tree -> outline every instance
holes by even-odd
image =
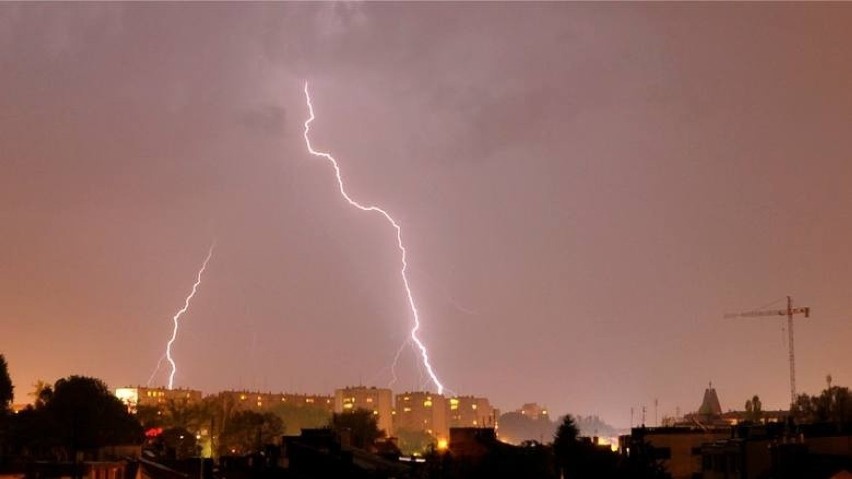
[[[328,425],[331,418],[331,413],[322,406],[314,404],[302,404],[282,403],[274,406],[271,411],[279,417],[283,422],[285,426],[284,434],[291,435],[298,435],[302,429],[320,428]]]
[[[79,452],[87,452],[102,446],[111,445],[141,444],[143,437],[141,425],[127,410],[124,404],[112,394],[103,382],[92,377],[71,376],[57,381],[52,389],[45,388],[35,407],[30,407],[14,416],[14,446],[19,453],[33,457],[61,460],[74,460]]]
[[[179,460],[191,457],[196,457],[198,452],[196,435],[184,428],[177,427],[175,428],[167,428],[161,433],[156,442],[159,447],[163,449],[164,456],[171,459],[175,459]]]
[[[816,407],[814,398],[806,394],[798,394],[795,401],[791,406],[791,415],[800,423],[809,423],[818,422]]]
[[[43,380],[39,379],[33,385],[33,391],[29,394],[33,399],[34,404],[37,408],[42,406],[49,400],[53,393],[51,385]]]
[[[852,395],[847,387],[830,386],[818,396],[799,395],[791,406],[791,415],[800,423],[830,422],[841,426],[852,420]]]
[[[399,448],[404,454],[409,455],[416,453],[422,454],[427,453],[429,449],[435,445],[435,438],[431,435],[424,431],[407,429],[402,428],[395,431],[398,441]]]
[[[220,436],[219,449],[219,454],[243,454],[248,452],[261,450],[265,444],[275,443],[282,434],[284,429],[283,423],[279,417],[271,413],[259,413],[251,411],[239,411],[229,418]]]
[[[760,422],[762,415],[762,404],[760,400],[758,395],[754,395],[752,399],[747,400],[745,405],[746,415],[746,420],[754,422]]]
[[[0,464],[1,466],[6,452],[8,431],[10,419],[11,405],[13,398],[14,387],[8,372],[8,367],[4,355],[0,354]]]
[[[54,426],[56,435],[72,453],[79,449],[91,449],[106,445],[127,444],[139,444],[142,440],[142,429],[140,424],[127,410],[125,405],[113,395],[102,381],[94,378],[79,376],[71,376],[55,382],[52,395],[42,408],[47,414]]]
[[[0,415],[7,413],[11,410],[11,406],[14,396],[14,387],[8,372],[8,366],[3,354],[0,354]]]
[[[384,437],[384,431],[381,431],[378,427],[376,418],[372,411],[364,409],[357,409],[350,412],[334,413],[330,423],[330,427],[339,434],[349,434],[352,445],[357,448],[366,449],[371,448],[377,439]]]
[[[559,456],[559,450],[566,450],[576,443],[579,435],[579,430],[573,417],[570,414],[563,417],[562,421],[558,427],[554,439],[554,448]]]
[[[566,477],[572,477],[571,471],[576,471],[579,453],[578,442],[579,430],[572,415],[565,415],[558,427],[554,437],[553,446],[554,454],[558,465],[561,469]]]
[[[153,428],[164,428],[170,426],[167,423],[160,410],[157,406],[143,405],[138,405],[136,408],[136,417],[137,419],[145,430]]]

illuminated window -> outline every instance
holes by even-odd
[[[474,411],[475,410],[477,409],[477,405],[476,404],[472,404],[471,407]]]
[[[314,399],[312,398],[306,398],[305,401],[307,403],[314,403]]]
[[[405,412],[410,412],[411,410],[411,408],[409,407],[404,407],[403,410]]]
[[[424,407],[428,407],[427,408],[432,406],[432,401],[429,399],[428,399],[423,403]]]
[[[343,404],[343,408],[346,409],[352,409],[354,404],[346,402],[348,403]]]
[[[373,398],[369,397],[365,399],[367,403],[371,403],[373,402]]]
[[[240,396],[240,400],[246,400],[246,396],[245,394],[241,394]]]
[[[262,401],[257,401],[257,407],[262,407]]]
[[[373,410],[373,414],[376,415],[378,415],[379,414],[377,410]]]
[[[457,410],[459,405],[459,400],[454,398],[450,399],[450,406],[451,410]]]

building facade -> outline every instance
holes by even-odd
[[[549,419],[547,408],[536,403],[525,403],[517,412],[533,420],[545,419]]]
[[[330,412],[333,411],[334,403],[332,396],[311,394],[277,393],[243,390],[220,391],[219,395],[228,398],[237,410],[250,410],[256,412],[270,412],[277,406],[283,404],[298,406],[313,406],[322,408]]]
[[[434,437],[438,445],[447,444],[449,440],[449,401],[442,395],[426,392],[417,391],[404,393],[396,395],[396,407],[394,417],[394,425],[395,431],[405,430],[410,431],[423,431]]]
[[[456,397],[451,397],[448,402],[449,408],[449,421],[450,427],[485,427],[496,428],[498,412],[492,406],[487,398],[471,396],[458,396]]]
[[[201,391],[188,389],[174,388],[176,389],[143,387],[139,386],[133,387],[116,388],[115,396],[119,399],[127,406],[129,411],[136,413],[138,406],[149,407],[155,407],[159,410],[163,410],[169,404],[189,405],[199,403],[203,397]]]
[[[334,401],[334,412],[339,413],[361,409],[372,411],[377,418],[378,427],[385,432],[387,436],[392,436],[394,432],[393,427],[393,394],[390,389],[382,388],[358,386],[359,387],[348,387],[335,390]]]

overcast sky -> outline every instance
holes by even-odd
[[[660,416],[695,410],[711,380],[726,411],[758,393],[766,409],[786,408],[789,398],[786,331],[780,318],[722,319],[723,312],[783,308],[786,294],[813,310],[812,318],[795,320],[798,390],[818,394],[830,372],[836,384],[851,386],[852,168],[852,4],[579,4],[575,3],[163,4],[1,4],[0,8],[0,349],[9,363],[18,402],[27,402],[32,383],[77,373],[100,377],[113,387],[147,383],[171,333],[171,317],[182,305],[212,241],[218,245],[175,343],[176,384],[209,392],[232,388],[326,393],[344,385],[389,385],[391,361],[411,327],[393,231],[380,217],[351,208],[340,197],[330,165],[308,154],[301,134],[307,113],[302,87],[309,80],[316,114],[311,133],[315,148],[335,154],[352,197],[384,207],[399,221],[409,255],[411,285],[422,317],[421,334],[442,382],[454,393],[484,395],[505,411],[536,400],[555,413],[599,414],[610,423],[628,426],[631,407],[648,406],[648,424],[657,398]],[[412,348],[401,353],[395,391],[430,388]],[[162,367],[152,382],[164,385],[169,371]]]

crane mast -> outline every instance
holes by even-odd
[[[724,318],[744,318],[774,316],[786,316],[787,318],[789,368],[791,399],[791,405],[795,403],[796,399],[795,357],[794,348],[794,338],[793,319],[794,315],[802,314],[805,318],[809,318],[810,312],[810,307],[793,307],[791,297],[787,295],[787,305],[786,309],[777,310],[751,311],[725,314]]]

